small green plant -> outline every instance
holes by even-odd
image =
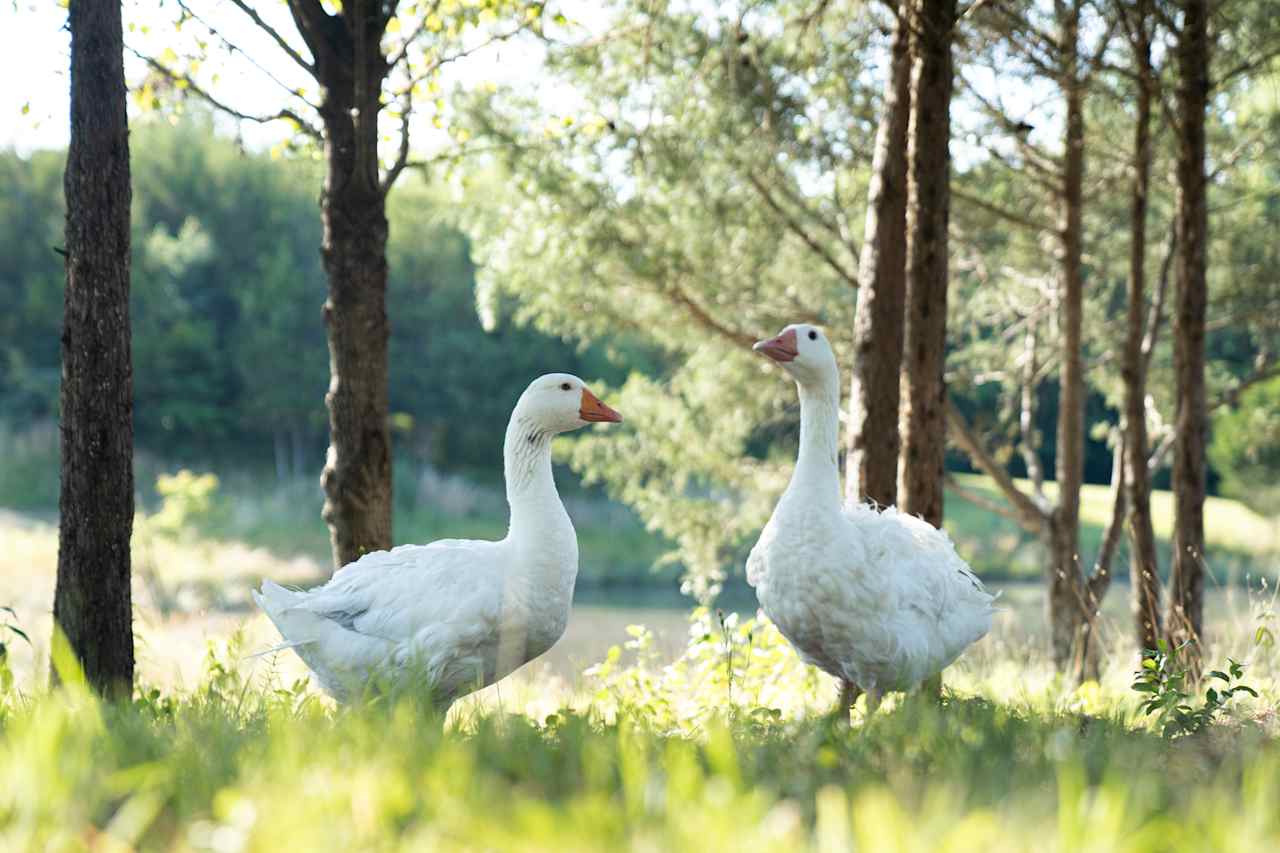
[[[4,694],[13,686],[14,677],[7,660],[7,647],[3,637],[8,634],[18,637],[30,645],[30,640],[28,636],[17,624],[17,615],[13,608],[4,605],[0,610],[0,694]]]
[[[1157,649],[1144,650],[1142,664],[1130,689],[1147,696],[1140,706],[1146,715],[1157,714],[1156,723],[1163,737],[1172,738],[1201,731],[1210,725],[1236,693],[1246,693],[1256,698],[1259,694],[1251,687],[1242,683],[1244,665],[1228,657],[1227,671],[1213,670],[1208,673],[1209,681],[1220,680],[1224,685],[1220,688],[1210,685],[1206,687],[1203,700],[1198,706],[1192,704],[1190,671],[1185,662],[1184,651],[1190,643],[1184,643],[1171,648],[1165,640],[1159,640]]]
[[[162,500],[159,511],[145,518],[145,524],[148,531],[175,538],[193,536],[200,527],[218,523],[225,514],[225,507],[219,496],[219,478],[213,473],[196,474],[185,468],[174,474],[162,474],[156,479],[155,490]]]

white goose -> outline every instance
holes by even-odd
[[[771,340],[758,342],[753,348],[780,364],[797,382],[801,404],[800,450],[792,478],[747,561],[747,579],[755,589],[762,609],[805,660],[841,680],[841,709],[851,706],[860,691],[868,692],[869,709],[874,710],[885,690],[907,690],[942,670],[990,629],[994,600],[956,551],[946,532],[892,507],[881,510],[854,501],[842,506],[837,457],[840,385],[835,355],[820,329],[796,323]]]
[[[328,693],[346,702],[368,690],[408,683],[429,690],[432,702],[442,711],[461,696],[499,680],[554,646],[566,628],[578,566],[576,533],[560,499],[553,479],[550,447],[553,436],[596,422],[619,422],[622,416],[598,400],[579,378],[565,374],[547,374],[533,381],[517,402],[508,425],[503,452],[510,525],[507,536],[500,542],[450,539],[367,554],[336,572],[328,583],[308,591],[291,591],[267,580],[254,596],[286,641],[278,648],[294,648]]]

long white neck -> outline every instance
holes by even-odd
[[[556,488],[552,472],[550,445],[554,434],[517,410],[509,422],[504,445],[504,467],[507,497],[510,508],[510,523],[506,542],[513,547],[512,580],[519,578],[538,590],[539,600],[552,603],[552,609],[558,612],[560,603],[567,608],[578,569],[578,552],[576,534]]]
[[[838,466],[839,400],[838,375],[832,370],[832,375],[815,378],[812,382],[798,383],[801,406],[801,427],[798,459],[786,495],[802,499],[806,504],[838,509],[840,505],[840,493]]]
[[[509,538],[518,539],[539,535],[550,525],[558,526],[569,521],[553,479],[550,447],[554,434],[517,410],[512,416],[507,429],[504,446],[504,469],[507,499],[510,507],[510,523]]]

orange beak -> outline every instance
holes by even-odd
[[[780,363],[792,361],[798,356],[798,347],[795,329],[791,329],[774,338],[757,342],[753,345],[753,350],[761,353],[775,361]]]
[[[581,398],[579,415],[582,420],[590,422],[622,422],[622,417],[619,413],[603,403],[588,389],[583,388]]]

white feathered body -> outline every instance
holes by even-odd
[[[990,629],[994,599],[957,553],[946,532],[892,507],[882,510],[860,503],[842,503],[838,467],[840,388],[837,366],[828,344],[812,327],[801,326],[789,335],[797,357],[786,365],[797,381],[801,405],[800,447],[792,479],[748,559],[747,575],[763,610],[806,661],[866,691],[906,690],[941,671]]]
[[[942,670],[990,629],[993,598],[956,552],[946,532],[891,507],[881,511],[861,503],[833,509],[805,505],[801,495],[790,495],[782,500],[752,551],[747,564],[748,580],[756,589],[761,608],[807,662],[867,690],[907,690]]]
[[[561,638],[567,625],[578,568],[578,549],[575,531],[555,488],[549,445],[556,430],[520,407],[513,413],[504,448],[505,479],[512,518],[508,535],[501,542],[450,539],[367,554],[336,572],[326,584],[307,591],[289,590],[268,581],[254,597],[286,641],[312,670],[325,690],[342,702],[358,698],[365,690],[406,686],[429,691],[434,704],[443,709],[463,695],[493,683],[550,649]],[[552,395],[580,379],[554,373],[535,382],[530,390]],[[576,402],[569,417],[577,418]]]
[[[567,533],[540,539],[532,553],[509,541],[443,540],[422,546],[410,545],[368,554],[338,571],[328,583],[308,591],[291,591],[267,581],[255,598],[286,640],[315,674],[322,687],[340,701],[351,701],[377,675],[395,680],[402,674],[427,681],[435,704],[446,707],[461,696],[499,680],[548,650],[560,639],[567,625],[577,567],[577,544],[566,515]],[[550,574],[559,575],[559,583],[549,589],[540,581]]]

